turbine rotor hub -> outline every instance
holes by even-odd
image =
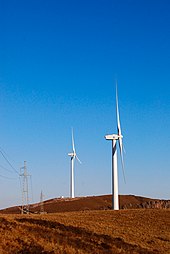
[[[112,134],[110,135],[106,135],[105,138],[107,140],[118,140],[120,137],[121,136],[116,134]]]

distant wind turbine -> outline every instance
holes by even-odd
[[[112,140],[112,209],[117,210],[119,210],[119,206],[118,191],[118,176],[117,157],[117,142],[119,143],[119,147],[121,159],[122,168],[123,172],[124,182],[125,180],[124,166],[123,153],[123,145],[122,141],[123,137],[121,131],[120,118],[119,113],[118,100],[117,83],[116,86],[116,106],[117,124],[117,134],[106,135],[105,138],[107,140]]]
[[[71,161],[70,174],[70,198],[74,198],[75,197],[74,190],[74,163],[76,158],[79,162],[81,165],[81,162],[78,157],[76,153],[74,140],[73,129],[72,130],[72,151],[71,153],[67,153],[69,154],[67,155],[71,157]]]

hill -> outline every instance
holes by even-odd
[[[56,198],[44,201],[43,203],[44,211],[48,213],[65,212],[81,211],[94,210],[109,210],[111,209],[112,201],[112,196],[110,195],[104,195],[100,196],[96,196],[82,197],[72,199],[68,198]],[[141,208],[170,208],[170,200],[161,200],[142,197],[138,196],[130,195],[120,195],[119,197],[120,205],[120,209],[134,209]],[[21,213],[21,207],[19,206],[15,206],[17,207],[12,207],[0,210],[0,213],[7,214],[17,214]],[[41,203],[38,203],[30,205],[30,212],[35,213],[39,213],[41,209],[40,204]]]

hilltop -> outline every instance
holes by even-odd
[[[101,195],[103,196],[98,196],[80,197],[72,199],[68,198],[56,198],[44,201],[43,203],[44,209],[45,212],[49,213],[64,212],[68,212],[98,210],[110,210],[111,208],[112,200],[112,196],[110,195]],[[120,209],[130,209],[153,208],[170,208],[170,200],[164,200],[154,199],[143,197],[131,195],[120,195],[119,197],[120,205]],[[0,213],[5,214],[18,214],[22,211],[20,206],[14,206],[16,207],[12,207],[0,210]],[[30,204],[30,212],[35,213],[39,213],[41,209],[40,208],[40,203]]]

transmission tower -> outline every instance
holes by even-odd
[[[20,172],[21,182],[22,186],[21,184],[22,192],[22,205],[21,212],[22,214],[27,213],[28,215],[29,211],[29,197],[28,190],[29,192],[28,183],[28,179],[30,176],[27,172],[26,161],[24,161],[24,167],[21,167]]]
[[[41,190],[40,199],[40,214],[44,214],[44,199],[43,201],[44,197],[43,193]]]

